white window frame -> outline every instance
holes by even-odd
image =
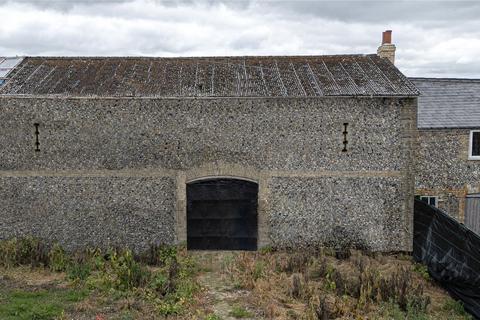
[[[473,134],[476,133],[480,133],[480,130],[472,130],[470,131],[469,146],[469,160],[480,160],[480,155],[473,155]]]
[[[434,204],[433,206],[438,208],[439,197],[438,196],[424,195],[417,195],[422,202],[425,198],[427,201],[426,203],[430,205],[430,200],[433,199],[434,199]]]

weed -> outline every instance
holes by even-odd
[[[332,291],[336,290],[337,286],[334,280],[335,269],[331,265],[327,265],[324,283],[325,289],[328,291]]]
[[[212,314],[207,315],[204,320],[221,320],[221,318],[217,315],[212,313]]]
[[[22,265],[31,265],[32,267],[36,267],[48,265],[48,259],[47,250],[43,243],[37,239],[30,237],[19,239],[15,239],[5,240],[0,242],[0,265],[7,268]]]
[[[327,267],[328,265],[327,260],[325,256],[323,256],[318,259],[315,259],[312,264],[309,270],[309,277],[312,279],[317,280],[326,276],[327,272]]]
[[[432,279],[431,278],[430,275],[428,271],[428,267],[424,265],[419,263],[415,263],[413,266],[413,271],[417,272],[422,278],[428,281]]]
[[[410,292],[407,299],[407,304],[406,308],[408,313],[409,314],[417,316],[417,317],[426,313],[427,312],[427,308],[430,304],[431,303],[431,299],[429,296],[423,295],[423,291],[422,293],[418,292]]]
[[[301,275],[299,274],[293,274],[291,278],[291,286],[289,292],[290,290],[290,295],[294,298],[299,298],[302,292],[302,288]]]
[[[149,287],[158,293],[159,295],[164,296],[168,293],[169,287],[169,281],[168,277],[164,273],[158,272],[153,275],[151,280],[149,284]]]
[[[236,318],[248,318],[253,317],[253,314],[250,312],[245,308],[241,306],[234,306],[230,312],[229,315],[230,315]]]
[[[133,320],[135,319],[131,312],[130,311],[126,311],[124,312],[120,315],[118,320]]]
[[[311,257],[311,255],[305,252],[301,252],[303,253],[298,253],[292,254],[288,256],[287,264],[284,269],[283,271],[289,272],[294,273],[292,272],[305,273],[309,263],[308,263]]]
[[[71,262],[67,267],[66,270],[68,279],[73,280],[73,281],[78,280],[83,281],[87,279],[91,272],[90,266],[88,264]]]
[[[163,266],[167,265],[170,261],[176,257],[177,253],[177,247],[173,246],[161,246],[151,245],[149,250],[142,254],[138,255],[137,260],[150,265]]]
[[[256,261],[255,264],[253,272],[253,280],[255,281],[259,279],[263,276],[265,267],[265,264],[261,261]]]
[[[61,272],[66,271],[70,263],[70,261],[62,247],[57,243],[56,242],[51,249],[48,254],[49,264],[50,270],[54,271],[55,272]]]
[[[17,265],[17,243],[16,239],[13,239],[9,240],[5,240],[1,242],[0,243],[0,263],[2,267],[9,268]]]
[[[463,303],[459,301],[452,299],[448,299],[444,304],[442,307],[443,310],[449,313],[449,315],[454,316],[459,316],[464,317],[467,319],[472,319],[471,315],[469,314],[465,311]]]
[[[19,265],[30,265],[36,267],[48,264],[47,250],[45,245],[38,239],[30,237],[20,239],[17,243],[17,261]]]
[[[405,320],[406,318],[405,314],[404,313],[397,304],[391,301],[388,302],[381,305],[382,319],[386,318],[394,320]]]
[[[261,247],[259,251],[260,253],[260,254],[264,255],[269,254],[274,252],[274,248],[271,246],[265,246]]]
[[[93,291],[99,291],[108,301],[116,301],[126,309],[137,308],[140,300],[150,304],[149,308],[156,309],[160,315],[174,315],[182,314],[191,302],[199,287],[193,278],[199,270],[194,260],[186,254],[186,250],[179,251],[174,247],[155,247],[142,256],[134,256],[131,251],[114,249],[104,252],[98,249],[88,249],[71,254],[65,252],[59,244],[54,244],[49,252],[41,242],[32,238],[18,240],[0,241],[0,267],[12,267],[22,265],[45,266],[54,272],[66,272],[67,278],[79,290],[86,288]],[[3,309],[0,308],[0,319],[46,319],[61,318],[65,306],[76,301],[75,296],[64,290],[64,295],[60,298],[51,297],[49,292],[38,294],[16,304],[18,297],[13,294],[8,294],[5,298],[0,294],[0,299]],[[144,259],[158,267],[152,270],[136,259]],[[261,276],[264,268],[260,265],[256,269],[257,278]],[[38,302],[39,306],[29,306],[29,299]],[[5,312],[9,315],[13,312],[12,318],[4,317],[1,312]],[[19,309],[21,305],[25,305],[25,313]],[[50,295],[49,298],[41,298],[45,295]],[[43,304],[43,299],[48,302]],[[9,298],[13,299],[10,304]]]
[[[164,316],[177,315],[181,312],[182,308],[180,304],[176,303],[171,303],[163,301],[157,305],[157,310],[159,314]]]
[[[123,291],[131,290],[131,289],[144,286],[150,281],[151,273],[146,268],[134,260],[134,258],[130,250],[127,250],[118,254],[117,251],[112,251],[109,256],[111,271],[115,277],[113,285],[115,289]]]

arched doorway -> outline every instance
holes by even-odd
[[[187,184],[187,248],[195,250],[257,250],[258,218],[257,210],[258,198],[258,183],[238,179],[216,178],[191,182]]]

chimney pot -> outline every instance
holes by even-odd
[[[382,44],[391,44],[392,42],[392,30],[387,30],[385,31],[384,31],[382,35],[383,35],[382,40]]]
[[[394,44],[392,44],[392,30],[387,30],[383,32],[382,37],[382,45],[378,48],[377,53],[381,58],[387,58],[393,65],[395,61],[395,54],[396,48]]]

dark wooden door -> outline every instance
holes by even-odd
[[[258,184],[248,181],[233,179],[210,179],[187,184],[187,248],[195,250],[257,250],[257,222]]]

